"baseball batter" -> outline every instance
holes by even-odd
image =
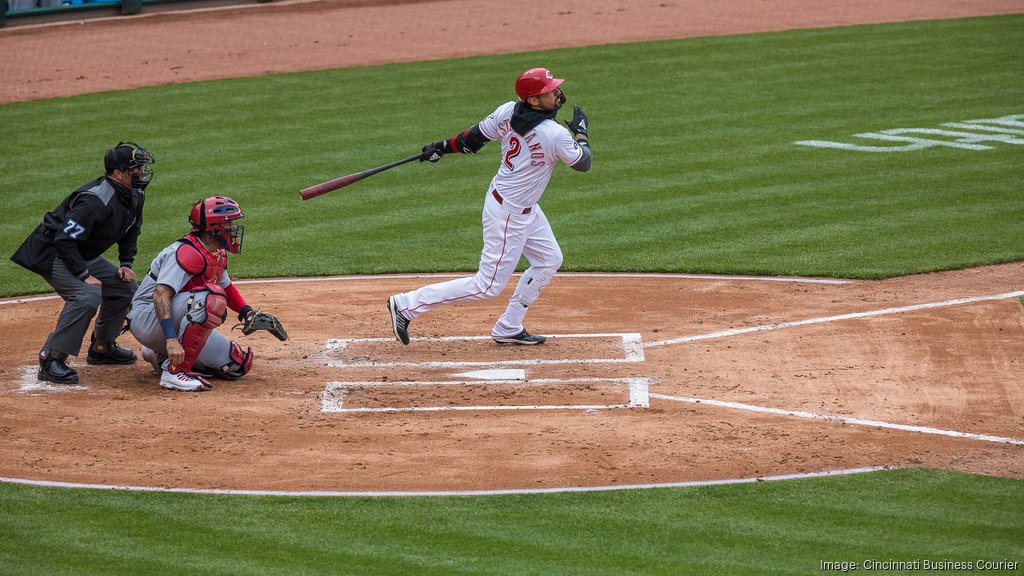
[[[478,272],[473,276],[429,285],[410,292],[391,296],[387,303],[396,340],[408,345],[408,324],[420,315],[439,306],[494,298],[501,292],[511,277],[521,257],[525,255],[530,265],[518,283],[505,311],[492,328],[491,337],[499,344],[537,345],[546,341],[544,336],[531,334],[522,326],[528,307],[534,303],[562,264],[562,253],[546,217],[538,203],[545,190],[557,163],[561,161],[580,172],[588,171],[592,163],[588,140],[588,119],[579,106],[574,106],[573,118],[562,126],[554,120],[566,98],[559,86],[565,81],[544,68],[533,68],[521,74],[514,85],[518,100],[505,103],[476,125],[449,139],[425,145],[420,160],[435,163],[446,153],[475,153],[491,140],[501,141],[500,165],[486,192],[482,214],[483,246]]]
[[[135,295],[129,317],[131,332],[142,345],[141,354],[161,376],[160,385],[165,388],[186,391],[203,391],[213,388],[206,375],[231,380],[239,379],[250,371],[254,357],[251,347],[246,350],[215,330],[226,318],[228,308],[237,312],[244,335],[263,328],[282,340],[287,340],[287,335],[277,319],[267,313],[253,310],[232,283],[227,271],[227,253],[241,253],[244,227],[236,222],[244,217],[241,208],[232,198],[212,196],[195,203],[190,213],[191,232],[161,251],[152,262],[149,271]]]

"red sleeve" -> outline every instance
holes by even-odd
[[[239,312],[243,307],[247,306],[247,302],[232,283],[227,286],[224,290],[226,295],[228,308],[235,312]]]

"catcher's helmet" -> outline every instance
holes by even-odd
[[[155,158],[150,150],[133,142],[123,141],[105,153],[104,160],[104,165],[107,175],[117,170],[124,172],[132,172],[132,184],[134,188],[145,189],[154,177],[153,163],[155,163]]]
[[[533,68],[522,73],[517,80],[515,84],[515,91],[519,99],[525,102],[527,98],[553,91],[561,85],[565,80],[561,78],[555,78],[549,70],[545,68]]]
[[[189,216],[189,221],[192,226],[192,232],[208,232],[217,238],[224,248],[229,252],[237,254],[241,252],[244,230],[244,226],[233,222],[244,217],[241,207],[236,201],[228,197],[218,196],[212,196],[199,201],[193,206]]]

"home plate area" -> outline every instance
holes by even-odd
[[[549,335],[547,343],[537,346],[497,345],[487,336],[460,336],[417,338],[407,347],[387,338],[334,339],[327,341],[323,353],[325,365],[338,369],[339,379],[326,383],[321,401],[321,411],[332,413],[447,411],[552,410],[595,410],[649,407],[648,379],[634,376],[622,377],[608,375],[612,365],[643,364],[644,356],[640,333],[603,333]]]

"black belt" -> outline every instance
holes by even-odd
[[[503,198],[496,190],[492,190],[492,195],[498,203],[503,205]],[[532,207],[527,207],[520,213],[524,215],[528,214],[532,212]]]

